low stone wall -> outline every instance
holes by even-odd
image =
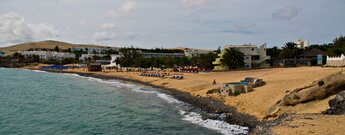
[[[337,67],[344,66],[345,64],[345,57],[343,54],[339,57],[331,57],[327,56],[327,62],[326,66],[330,66]]]

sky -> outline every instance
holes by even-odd
[[[56,40],[74,43],[96,44],[112,46],[130,46],[148,48],[162,48],[184,47],[213,49],[229,44],[238,45],[250,43],[256,45],[267,43],[268,47],[276,46],[281,47],[287,42],[295,41],[299,39],[308,40],[313,44],[329,43],[335,38],[345,33],[345,0],[340,0],[0,0],[0,47],[26,42],[48,40]]]

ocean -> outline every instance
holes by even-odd
[[[231,125],[222,121],[208,119],[204,120],[199,113],[188,111],[188,104],[178,100],[153,88],[132,83],[124,82],[117,80],[105,80],[88,77],[84,77],[74,74],[53,73],[16,69],[10,69],[0,68],[0,135],[33,135],[95,135],[154,135],[172,135],[176,134],[187,135],[195,134],[197,135],[236,134],[244,134],[248,133],[248,128],[235,125]]]

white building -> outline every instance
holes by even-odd
[[[212,50],[200,49],[185,48],[184,51],[186,57],[190,59],[191,58],[199,56],[203,54],[207,54],[211,52],[212,52]]]
[[[296,42],[294,43],[296,43],[298,48],[302,48],[303,49],[310,46],[309,40],[302,40],[300,39]]]
[[[269,67],[269,63],[268,61],[270,58],[270,56],[267,56],[266,53],[266,44],[260,45],[258,48],[256,45],[246,44],[244,45],[227,45],[223,48],[225,49],[230,48],[235,48],[237,49],[244,54],[244,59],[245,63],[244,68],[250,69],[253,68],[262,68]],[[221,62],[222,59],[225,52],[224,50],[217,56],[219,56],[213,64],[215,65],[214,70],[228,70],[229,68],[229,67]]]
[[[93,58],[94,56],[103,57],[107,55],[104,54],[82,54],[80,58],[79,56],[79,60],[84,61],[90,58]]]
[[[145,58],[154,58],[169,57],[183,57],[186,55],[183,53],[156,53],[142,52],[141,55]]]
[[[52,58],[58,60],[62,60],[66,58],[74,58],[76,57],[74,53],[66,53],[60,52],[44,51],[25,51],[20,54],[25,55],[23,56],[27,57],[35,55],[39,56],[40,59],[44,59],[47,60]]]
[[[106,48],[96,48],[89,47],[85,48],[71,48],[72,53],[74,51],[79,51],[84,50],[82,51],[87,51],[88,54],[101,53],[105,52],[105,51],[110,49]]]
[[[340,57],[331,57],[327,56],[327,64],[326,64],[327,66],[340,67],[345,65],[345,57],[343,53]]]

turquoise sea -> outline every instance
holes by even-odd
[[[198,113],[184,110],[186,103],[181,102],[168,95],[159,92],[152,88],[134,84],[113,80],[103,80],[95,78],[84,77],[73,74],[47,73],[47,72],[0,68],[0,134],[3,135],[72,135],[91,135],[104,134],[109,135],[113,134],[118,135],[160,135],[164,134],[171,135],[176,134],[189,135],[194,134],[198,135],[227,134],[243,134],[248,132],[248,128],[228,124],[222,121],[210,120],[203,120]]]

